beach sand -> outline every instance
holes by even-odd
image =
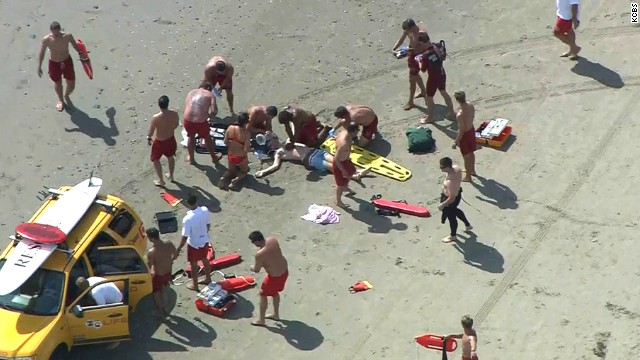
[[[330,113],[345,100],[370,105],[379,115],[381,137],[371,149],[410,169],[414,176],[404,184],[381,176],[365,178],[354,199],[345,200],[353,210],[341,212],[340,224],[321,226],[300,219],[310,204],[333,204],[333,177],[310,173],[300,166],[286,163],[281,171],[260,181],[249,176],[240,192],[223,192],[215,186],[220,175],[205,155],[198,155],[199,167],[186,166],[184,148],[177,153],[176,183],[167,187],[178,194],[196,193],[211,210],[213,243],[219,255],[238,251],[246,261],[226,271],[247,275],[256,250],[246,238],[253,229],[278,236],[291,271],[282,299],[282,323],[269,322],[270,329],[251,327],[249,321],[257,312],[257,288],[240,293],[240,302],[224,320],[198,312],[193,305],[195,294],[182,286],[172,287],[173,321],[162,325],[151,318],[151,301],[132,316],[132,340],[109,352],[101,346],[74,349],[72,359],[198,359],[209,356],[233,359],[397,359],[440,359],[440,353],[417,347],[412,338],[420,333],[458,333],[461,315],[474,316],[480,341],[478,352],[481,359],[623,359],[636,357],[640,344],[638,286],[637,202],[633,195],[640,180],[637,114],[640,110],[637,42],[640,28],[629,25],[628,1],[584,1],[578,38],[584,58],[576,62],[557,57],[566,48],[550,34],[556,17],[553,3],[494,1],[440,1],[427,5],[419,1],[280,1],[232,2],[120,1],[109,3],[61,1],[46,3],[28,0],[1,4],[3,60],[0,105],[4,113],[2,140],[0,231],[8,236],[18,222],[27,220],[40,203],[35,194],[44,186],[74,185],[91,173],[104,179],[104,190],[122,196],[138,210],[149,228],[155,212],[171,210],[152,183],[155,176],[144,136],[160,95],[169,95],[171,107],[182,112],[186,93],[199,85],[205,63],[214,53],[226,56],[235,65],[236,112],[255,104],[278,105],[295,104],[318,113],[322,121],[334,123]],[[510,119],[514,134],[502,150],[485,147],[476,152],[479,179],[463,186],[465,203],[461,206],[475,227],[474,234],[460,235],[461,243],[442,244],[449,227],[441,224],[437,203],[443,176],[437,160],[448,155],[461,164],[460,152],[450,148],[456,127],[443,118],[443,98],[436,96],[438,120],[432,127],[438,148],[434,154],[414,155],[407,153],[406,128],[417,125],[425,108],[402,111],[407,95],[406,60],[395,60],[389,51],[401,33],[400,23],[409,16],[422,21],[434,41],[445,39],[449,55],[445,63],[450,93],[462,88],[477,108],[476,123],[498,117]],[[40,40],[55,19],[90,49],[95,78],[88,81],[74,55],[77,80],[73,111],[57,113],[51,80],[36,77],[36,61]],[[427,206],[434,215],[430,218],[377,216],[368,200],[374,193]],[[366,278],[375,289],[351,296],[347,287]],[[225,98],[219,104],[221,119],[229,116]],[[251,174],[260,169],[260,163],[252,157]],[[178,233],[164,237],[178,243]]]

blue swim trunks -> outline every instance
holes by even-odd
[[[324,150],[318,149],[314,149],[308,153],[303,162],[305,167],[310,170],[326,171],[324,163],[325,155],[327,154]]]

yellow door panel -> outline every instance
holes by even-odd
[[[69,329],[74,345],[79,345],[111,341],[123,340],[129,338],[129,327],[128,322],[129,314],[128,305],[122,303],[118,305],[93,306],[81,308],[80,306],[69,308],[66,314]]]

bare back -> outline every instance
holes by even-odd
[[[348,131],[342,130],[336,137],[336,148],[335,159],[338,161],[344,161],[350,158],[352,140]]]
[[[376,116],[372,109],[366,106],[362,105],[348,104],[347,109],[349,112],[351,121],[352,121],[363,127],[370,125],[374,120]]]
[[[451,174],[447,174],[444,181],[444,186],[443,192],[448,196],[457,196],[459,192],[462,180],[462,170],[458,165],[453,165],[453,170],[454,170]]]
[[[175,246],[169,241],[161,241],[155,245],[149,250],[148,257],[149,264],[151,268],[152,273],[156,275],[164,275],[172,273],[173,258],[177,250]]]
[[[408,32],[409,42],[409,48],[413,49],[412,54],[415,55],[420,54],[426,51],[430,45],[429,43],[425,43],[419,40],[420,34],[427,34],[426,30],[422,27],[418,25],[418,31],[412,32]]]
[[[473,128],[473,123],[475,115],[475,108],[473,104],[469,102],[464,102],[466,103],[461,104],[456,117],[458,124],[459,130],[463,133]]]
[[[205,67],[205,78],[210,79],[218,75],[215,69],[215,66],[218,61],[224,62],[226,67],[223,75],[226,76],[233,74],[233,66],[227,59],[222,56],[213,56],[208,62]]]
[[[288,271],[288,264],[286,259],[283,255],[276,237],[268,237],[265,241],[265,246],[257,251],[256,256],[256,262],[261,263],[267,273],[272,276],[276,277],[282,275]]]
[[[184,120],[189,122],[198,123],[207,121],[209,117],[209,112],[212,106],[213,96],[211,92],[201,88],[199,89],[194,89],[188,93],[185,103]]]
[[[62,62],[69,58],[70,55],[69,50],[69,45],[72,41],[75,43],[74,37],[70,34],[61,32],[59,36],[54,36],[53,34],[49,34],[44,37],[42,43],[43,49],[48,48],[50,52],[50,59],[55,62]]]
[[[251,132],[259,132],[265,130],[265,129],[271,131],[271,123],[269,115],[267,113],[267,106],[253,106],[248,109],[249,119],[249,128]]]
[[[174,131],[179,125],[179,116],[176,111],[167,109],[160,112],[154,115],[151,121],[151,126],[153,131],[155,131],[155,138],[160,141],[166,140],[174,136]]]
[[[475,341],[477,345],[477,335],[475,331],[474,330],[470,330],[468,334],[464,333],[461,339],[462,347],[462,354],[460,354],[464,357],[471,357],[471,350],[472,348],[471,341]]]

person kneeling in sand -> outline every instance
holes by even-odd
[[[305,166],[305,168],[311,171],[315,170],[333,172],[333,167],[334,157],[327,152],[321,149],[316,149],[308,147],[300,143],[294,143],[292,149],[286,149],[284,145],[275,152],[274,164],[267,168],[256,172],[255,177],[260,178],[276,172],[280,169],[283,161],[289,161],[298,162]],[[362,171],[358,171],[351,176],[351,180],[359,181],[370,171],[370,167]]]
[[[248,153],[251,149],[251,135],[247,129],[249,118],[249,113],[243,112],[238,115],[237,121],[227,128],[224,138],[224,142],[228,149],[227,153],[228,161],[228,169],[219,180],[219,188],[226,191],[229,187],[236,188],[239,184],[247,175],[249,171]]]
[[[360,137],[357,141],[357,145],[361,147],[365,147],[378,135],[378,118],[375,112],[368,106],[347,103],[346,105],[340,106],[334,111],[334,116],[339,119],[339,123],[334,127],[334,131],[339,129],[341,127],[346,129],[347,126],[351,121],[362,127],[362,132]]]

